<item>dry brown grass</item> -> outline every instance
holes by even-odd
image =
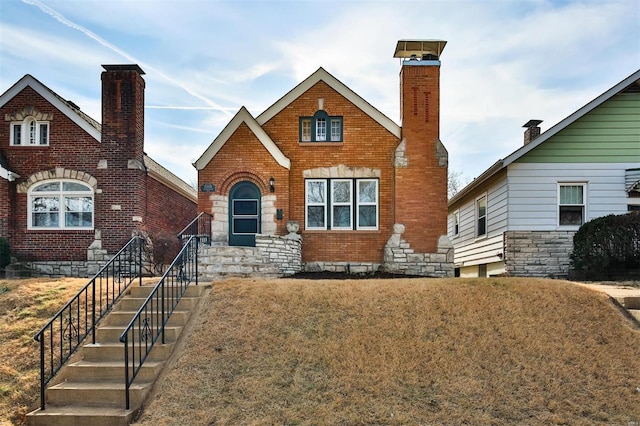
[[[140,419],[140,425],[272,425],[276,424],[383,425],[425,424],[454,425],[632,424],[640,420],[640,332],[604,295],[566,282],[528,279],[477,279],[465,280],[405,279],[401,280],[327,281],[281,280],[266,281],[232,280],[216,283],[178,357]]]
[[[36,332],[72,297],[85,285],[88,279],[40,279],[0,280],[0,424],[21,424],[29,407],[34,408],[34,403],[39,394],[39,345],[32,339]]]

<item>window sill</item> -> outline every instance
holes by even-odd
[[[51,146],[49,144],[43,145],[39,144],[35,145],[12,145],[14,144],[8,146],[11,148],[43,148]]]
[[[354,234],[358,235],[367,234],[379,234],[382,232],[378,229],[379,230],[301,230],[301,234]]]
[[[31,232],[54,233],[93,233],[95,228],[41,228],[27,227],[27,231]]]
[[[335,142],[299,142],[299,146],[305,147],[318,146],[332,146],[334,147],[339,146],[343,146],[345,142],[341,141],[337,141]]]

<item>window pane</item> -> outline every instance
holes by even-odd
[[[579,226],[583,224],[583,206],[560,206],[560,225],[575,225]]]
[[[40,145],[47,145],[48,143],[48,125],[46,124],[40,124],[39,129],[40,133],[39,134],[40,142],[39,140]]]
[[[89,192],[92,190],[87,186],[79,183],[69,182],[63,182],[62,185],[62,190],[65,191],[76,191]]]
[[[486,216],[486,198],[482,197],[484,198],[482,198],[478,200],[478,217],[482,217]]]
[[[36,128],[36,123],[33,119],[28,123],[29,129],[29,144],[33,145],[36,144],[36,132],[37,126]]]
[[[303,141],[311,141],[311,120],[309,119],[304,119],[302,120],[301,139]]]
[[[377,206],[373,205],[362,205],[358,207],[359,213],[359,227],[377,227]]]
[[[325,206],[307,206],[307,227],[312,228],[325,228]]]
[[[65,210],[69,212],[93,212],[93,199],[90,197],[65,197]]]
[[[358,181],[358,203],[377,203],[377,181]]]
[[[331,141],[340,141],[341,139],[341,121],[336,119],[332,120],[331,121]]]
[[[45,183],[41,184],[32,190],[34,192],[59,192],[60,190],[60,182],[47,182],[49,183]]]
[[[324,118],[320,118],[316,120],[316,141],[326,141],[326,119]]]
[[[234,227],[233,232],[236,234],[254,234],[258,232],[257,225],[257,219],[243,219],[235,218],[233,221],[233,225]]]
[[[59,211],[59,198],[55,197],[33,197],[32,212],[42,212]]]
[[[560,204],[568,204],[579,205],[583,204],[583,185],[564,185],[560,187]]]
[[[478,236],[481,236],[486,234],[486,217],[482,217],[478,219]]]
[[[38,213],[34,212],[32,215],[32,226],[37,227],[59,227],[59,214],[55,212],[50,212]]]
[[[258,215],[258,209],[257,200],[233,200],[233,215]]]
[[[333,181],[332,183],[333,197],[332,201],[335,203],[351,203],[351,181]]]
[[[15,124],[17,125],[13,125],[13,144],[16,145],[20,145],[21,143],[21,132],[22,126],[19,124]]]
[[[307,203],[314,204],[325,204],[325,181],[307,181]]]
[[[351,228],[351,206],[334,206],[332,212],[333,212],[332,219],[332,227],[339,228]]]

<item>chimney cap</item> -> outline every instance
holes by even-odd
[[[140,67],[139,65],[135,64],[115,64],[111,65],[107,64],[107,65],[103,64],[102,66],[107,72],[112,71],[135,71],[139,73],[140,75],[144,75],[145,73]]]
[[[544,121],[542,120],[532,119],[523,125],[524,128],[529,128],[536,127],[541,123]]]
[[[394,54],[394,58],[406,58],[408,59],[412,57],[418,58],[422,58],[426,55],[434,55],[439,58],[447,42],[443,40],[398,40]]]

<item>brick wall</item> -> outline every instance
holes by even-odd
[[[447,165],[435,154],[438,148],[440,96],[439,80],[440,66],[424,65],[403,65],[400,76],[401,84],[402,138],[405,144],[406,167],[397,167],[395,176],[396,196],[395,223],[406,225],[406,231],[403,237],[416,252],[436,253],[438,238],[447,232]]]
[[[147,176],[147,205],[146,220],[144,224],[145,229],[153,232],[160,231],[173,235],[176,235],[197,216],[197,212],[196,203],[190,200],[176,191]]]
[[[392,134],[324,82],[319,82],[262,126],[291,162],[289,186],[291,200],[288,206],[288,216],[284,219],[299,221],[303,240],[303,262],[361,262],[382,263],[384,246],[391,232],[394,218],[393,203],[393,154],[399,140]],[[380,170],[379,191],[379,231],[305,231],[304,195],[305,191],[303,172],[310,169],[331,167],[341,165],[353,168],[362,167]],[[343,116],[343,143],[299,144],[299,116],[312,116],[318,111],[318,98],[324,99],[323,106],[328,116]]]
[[[505,267],[507,275],[518,276],[555,277],[566,277],[569,270],[570,261],[569,256],[573,249],[573,236],[576,231],[506,231],[505,236]]]
[[[9,238],[9,218],[10,208],[9,191],[10,183],[6,180],[0,177],[0,237]]]

